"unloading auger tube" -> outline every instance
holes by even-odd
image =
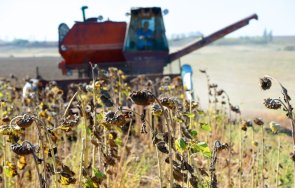
[[[173,61],[178,59],[192,52],[209,44],[223,37],[228,34],[237,30],[249,24],[250,20],[254,19],[258,20],[258,18],[257,14],[254,14],[250,16],[243,19],[224,28],[216,32],[215,32],[208,36],[203,38],[200,40],[194,43],[187,46],[180,50],[173,53],[169,54],[169,59],[168,64]]]

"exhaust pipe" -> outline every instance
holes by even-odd
[[[85,13],[85,10],[88,9],[88,6],[83,6],[81,7],[83,19],[84,23],[86,19]]]

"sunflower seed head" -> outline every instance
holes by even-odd
[[[293,162],[295,162],[295,153],[293,152],[292,151],[289,155]]]
[[[225,90],[221,89],[217,91],[217,95],[220,96],[225,92],[223,91]]]
[[[247,127],[253,127],[253,121],[251,120],[247,120],[245,123]]]
[[[239,106],[234,106],[230,104],[230,107],[231,111],[232,111],[238,114],[242,114],[241,113]]]
[[[255,118],[254,121],[255,124],[259,125],[263,125],[264,123],[262,118]]]
[[[262,77],[264,78],[260,78],[260,85],[263,90],[267,90],[270,89],[270,88],[272,84],[271,80],[267,77]]]
[[[135,104],[140,105],[144,105],[144,106],[152,104],[155,100],[155,97],[154,99],[153,94],[148,91],[144,90],[142,91],[134,91],[130,94],[130,98],[132,99]]]
[[[264,104],[267,108],[272,109],[276,109],[274,110],[279,109],[281,108],[281,103],[273,99],[267,98],[268,99],[264,99]]]
[[[206,71],[207,70],[203,69],[198,70],[202,73],[206,73]]]

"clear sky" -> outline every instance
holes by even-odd
[[[169,9],[169,14],[164,17],[165,24],[167,35],[170,36],[175,33],[185,33],[197,31],[202,32],[205,36],[232,23],[252,14],[257,13],[259,17],[259,21],[252,21],[250,25],[229,35],[233,37],[251,35],[249,36],[262,35],[264,29],[272,30],[274,35],[295,35],[295,0],[0,0],[0,40],[12,40],[18,38],[33,40],[48,40],[55,41],[58,37],[57,31],[58,25],[62,22],[66,23],[70,27],[77,21],[82,19],[81,6],[86,5],[90,8],[86,12],[86,17],[95,17],[101,15],[106,19],[108,18],[115,21],[128,21],[129,18],[124,15],[129,11],[131,7],[141,7],[158,6]]]

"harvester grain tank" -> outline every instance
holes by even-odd
[[[59,68],[65,73],[74,70],[83,71],[87,76],[90,72],[89,67],[89,62],[96,64],[101,68],[116,67],[123,70],[127,75],[148,74],[162,74],[164,67],[173,61],[178,59],[221,38],[226,35],[243,27],[249,24],[250,20],[258,18],[256,14],[247,17],[193,43],[176,52],[170,53],[163,19],[164,12],[158,7],[136,8],[132,8],[129,14],[131,20],[128,24],[123,21],[112,21],[108,20],[102,21],[102,17],[92,18],[86,18],[85,11],[88,7],[82,7],[83,21],[77,21],[70,29],[65,23],[59,24],[59,51],[64,60],[59,64]],[[144,32],[150,33],[145,37]]]

